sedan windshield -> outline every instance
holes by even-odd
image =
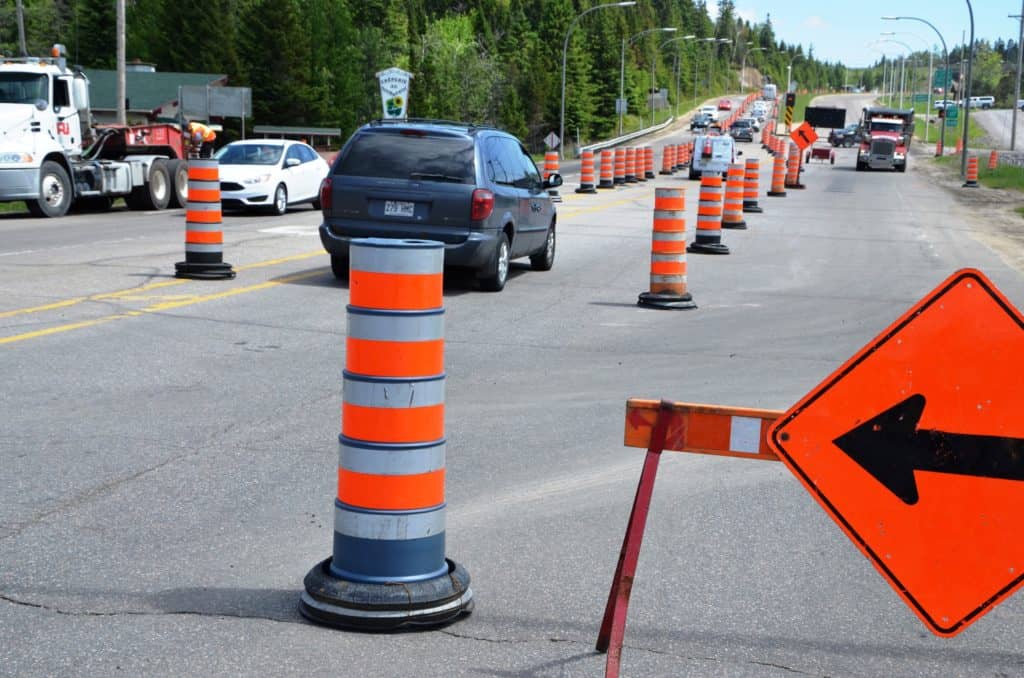
[[[235,145],[229,144],[216,153],[215,157],[220,164],[239,165],[275,165],[280,161],[283,150],[282,145],[270,144],[239,144]]]
[[[15,73],[0,74],[0,103],[33,104],[38,100],[49,101],[48,90],[48,76],[43,74]]]

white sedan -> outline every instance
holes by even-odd
[[[255,139],[233,142],[219,149],[214,157],[219,163],[222,205],[224,209],[242,209],[257,208],[266,209],[277,215],[284,215],[289,206],[310,202],[314,209],[319,209],[319,187],[329,171],[328,163],[308,145],[297,141],[278,139]]]

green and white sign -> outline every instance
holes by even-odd
[[[913,102],[917,103],[926,102],[928,101],[929,95],[925,94],[918,93],[913,95]]]
[[[409,97],[409,83],[414,75],[397,67],[393,67],[375,74],[379,81],[384,119],[403,119],[407,117]]]

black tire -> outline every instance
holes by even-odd
[[[896,166],[896,170],[901,173],[905,172],[907,167],[907,163],[905,161],[903,164]]]
[[[696,180],[700,178],[700,174],[694,170],[691,165],[691,167],[689,170],[689,180]]]
[[[485,291],[496,292],[502,291],[507,281],[510,259],[510,250],[507,235],[502,233],[498,236],[498,240],[492,260],[481,270],[479,278],[480,287]]]
[[[171,182],[172,189],[170,196],[169,207],[174,208],[182,208],[186,207],[188,198],[188,169],[186,160],[174,159],[167,160],[167,167]]]
[[[347,280],[349,277],[349,260],[347,256],[331,254],[330,256],[332,272],[336,279],[341,280]]]
[[[145,184],[135,187],[129,195],[125,197],[125,202],[130,209],[137,210],[161,210],[166,209],[170,201],[172,192],[171,178],[166,159],[157,159],[152,162],[149,171],[149,175]]]
[[[555,256],[556,244],[556,232],[555,225],[553,222],[548,230],[544,246],[541,250],[530,256],[531,268],[537,271],[547,271],[552,268]]]
[[[39,182],[39,199],[26,201],[26,205],[33,216],[50,218],[64,216],[69,210],[72,200],[72,192],[70,180],[66,171],[59,163],[52,161],[44,161],[40,167]]]
[[[270,209],[273,214],[280,216],[286,214],[288,205],[288,195],[286,186],[282,183],[275,188],[273,196],[273,201]]]

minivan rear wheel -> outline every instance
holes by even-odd
[[[501,233],[498,237],[498,242],[492,259],[483,270],[480,279],[480,285],[483,290],[494,292],[502,291],[507,280],[509,265],[509,243],[506,233]]]
[[[335,255],[333,254],[330,256],[332,272],[336,279],[341,280],[347,280],[349,276],[349,261],[347,257],[340,255]]]
[[[556,236],[555,225],[553,222],[549,227],[543,249],[530,256],[530,260],[532,269],[538,271],[547,271],[551,269],[554,261],[556,245]]]

